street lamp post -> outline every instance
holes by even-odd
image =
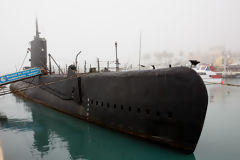
[[[77,54],[75,59],[76,69],[77,71],[77,59],[78,55],[82,52],[80,50]]]
[[[117,54],[117,41],[115,41],[115,45],[116,53],[116,72],[119,72],[119,62]]]

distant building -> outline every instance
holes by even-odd
[[[214,63],[214,66],[219,67],[220,67],[224,66],[225,62],[224,61],[224,56],[221,56],[217,57]],[[227,66],[231,64],[233,64],[234,61],[233,60],[231,57],[227,57],[229,58],[226,58],[226,64]]]

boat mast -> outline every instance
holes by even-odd
[[[139,51],[139,70],[140,72],[141,59],[141,31],[140,34],[140,38]]]

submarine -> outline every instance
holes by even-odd
[[[203,127],[208,105],[208,95],[205,84],[202,79],[193,69],[186,67],[174,67],[159,69],[137,71],[115,72],[101,72],[77,74],[75,65],[70,65],[66,74],[54,74],[51,70],[51,60],[49,57],[49,66],[47,63],[48,56],[47,51],[47,42],[45,38],[40,37],[37,21],[36,22],[36,34],[30,44],[31,60],[30,58],[31,68],[40,67],[42,72],[40,76],[33,77],[10,84],[10,88],[13,93],[41,104],[56,110],[103,127],[142,139],[177,149],[186,153],[192,153],[196,147]]]

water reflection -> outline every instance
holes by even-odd
[[[169,159],[194,160],[195,158],[193,154],[189,155],[184,154],[150,143],[145,142],[104,129],[80,120],[52,110],[38,104],[33,103],[29,101],[23,100],[16,96],[16,103],[24,103],[24,108],[26,112],[31,112],[32,116],[32,120],[20,119],[9,119],[7,123],[2,124],[4,129],[29,134],[28,130],[33,132],[33,141],[31,149],[31,153],[33,157],[39,153],[40,153],[42,159],[49,159],[50,156],[55,159],[63,159],[57,155],[52,155],[56,149],[60,147],[62,152],[70,159],[133,159]]]
[[[234,96],[238,95],[240,87],[232,86],[222,85],[218,84],[220,85],[213,84],[215,85],[207,85],[208,94],[209,98],[209,103],[220,104],[224,103],[225,105],[230,99],[231,101],[232,99],[234,103],[236,101],[236,97]],[[225,79],[226,84],[240,84],[240,81],[235,79]]]
[[[214,160],[235,159],[239,159],[240,155],[239,151],[240,141],[239,142],[240,136],[240,125],[239,120],[240,106],[239,108],[240,87],[231,86],[223,85],[208,85],[207,88],[208,89],[209,101],[207,113],[202,133],[196,149],[194,153],[197,160],[202,160],[209,159]],[[223,82],[234,84],[240,84],[240,79],[228,79]]]

